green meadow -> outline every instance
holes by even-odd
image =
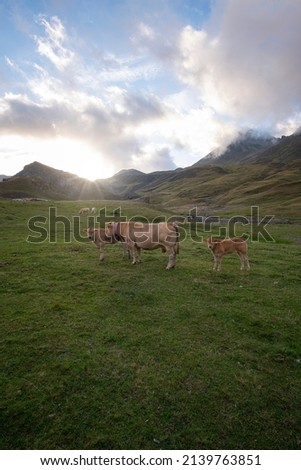
[[[143,263],[134,266],[123,256],[121,246],[106,246],[106,260],[100,265],[96,246],[86,239],[79,239],[87,225],[87,216],[77,217],[81,205],[106,207],[109,215],[120,206],[122,215],[153,218],[173,215],[158,207],[130,202],[33,202],[23,203],[0,200],[1,351],[0,440],[3,449],[301,449],[301,356],[300,287],[301,235],[300,224],[269,225],[267,229],[273,240],[268,242],[261,237],[249,243],[250,272],[241,272],[239,258],[232,254],[223,259],[221,273],[214,272],[212,255],[201,239],[203,227],[184,225],[180,230],[182,236],[176,269],[166,271],[167,257],[159,250],[142,252]],[[56,207],[56,214],[71,221],[70,227],[59,220],[49,227],[49,205]],[[29,229],[28,223],[34,216],[36,233]],[[238,227],[238,231],[251,233],[251,227]],[[47,232],[47,240],[40,241]],[[214,227],[215,235],[220,227]]]

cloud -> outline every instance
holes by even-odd
[[[139,22],[138,28],[141,35],[150,40],[154,40],[156,36],[156,34],[153,28],[143,22],[141,22],[140,24]]]
[[[301,32],[299,21],[301,14],[301,3],[297,0],[279,1],[267,0],[263,2],[251,0],[217,0],[213,3],[210,19],[198,30],[189,24],[168,36],[146,24],[138,25],[135,41],[142,50],[146,49],[159,60],[163,60],[165,67],[169,68],[182,83],[196,91],[199,103],[214,110],[216,114],[245,127],[268,127],[272,130],[276,130],[280,123],[290,118],[298,123],[301,106],[301,58],[300,54]]]
[[[190,26],[185,27],[181,32],[178,43],[178,57],[174,64],[176,72],[183,82],[196,87],[203,101],[220,113],[249,124],[264,124],[269,121],[274,125],[301,109],[301,83],[300,79],[301,65],[299,46],[301,42],[301,31],[298,20],[301,16],[301,4],[298,0],[254,2],[253,0],[229,0],[225,2],[218,0],[209,24],[203,30],[196,30]]]
[[[108,90],[106,103],[100,98],[77,91],[67,95],[60,94],[56,101],[54,90],[50,94],[47,90],[43,99],[37,102],[23,95],[6,94],[0,101],[0,133],[23,134],[39,137],[43,136],[51,137],[60,136],[77,138],[93,141],[95,147],[101,149],[108,146],[105,140],[113,145],[113,139],[122,141],[122,136],[126,135],[126,141],[140,123],[159,119],[164,116],[164,110],[158,100],[153,96],[135,94],[119,88]]]
[[[145,93],[143,95],[136,92],[130,92],[124,89],[119,88],[115,88],[115,93],[111,94],[115,99],[114,101],[118,103],[118,109],[120,114],[127,119],[127,123],[131,122],[134,123],[142,122],[146,121],[150,119],[153,120],[164,116],[164,107],[156,96],[151,94]]]
[[[112,67],[107,67],[97,73],[98,80],[104,83],[107,82],[111,83],[114,82],[121,82],[126,81],[127,83],[136,81],[140,79],[149,79],[155,77],[158,73],[160,69],[157,65],[153,64],[144,64],[146,63],[137,64],[136,58],[135,60],[126,64],[118,62]]]
[[[37,22],[45,28],[46,37],[35,36],[35,39],[39,54],[46,57],[54,64],[57,69],[61,71],[63,70],[72,63],[75,57],[75,53],[64,46],[64,43],[67,39],[65,29],[60,19],[54,16],[48,21],[44,15],[39,15]]]
[[[158,164],[160,169],[170,165],[174,166],[167,154],[164,162],[163,155],[151,165],[150,158],[150,153],[144,150],[145,141],[137,136],[137,131],[144,123],[155,124],[164,119],[165,109],[154,95],[142,95],[116,87],[110,87],[104,91],[102,99],[96,96],[79,91],[68,92],[61,89],[62,83],[48,76],[48,81],[41,81],[40,89],[32,88],[39,93],[34,100],[25,95],[7,94],[0,100],[0,135],[21,135],[39,139],[71,139],[84,142],[99,153],[100,157],[105,158],[118,169],[134,166],[135,162],[142,169],[145,160],[146,168],[159,169],[154,165]],[[61,90],[56,96],[56,87]]]
[[[155,168],[150,161],[150,153],[144,150],[145,141],[137,136],[137,129],[146,123],[152,123],[155,127],[165,116],[165,107],[153,93],[139,92],[112,84],[118,75],[123,79],[138,79],[144,74],[149,76],[152,65],[137,63],[137,58],[104,54],[100,61],[104,67],[97,71],[86,59],[75,54],[66,46],[69,40],[63,24],[57,17],[47,18],[39,15],[38,21],[45,31],[45,36],[34,36],[39,56],[45,60],[33,63],[31,73],[25,74],[20,67],[7,57],[6,61],[9,67],[13,67],[27,82],[26,93],[6,93],[0,100],[0,135],[16,135],[27,136],[38,139],[73,139],[84,142],[99,153],[100,157],[108,159],[118,169],[130,166],[137,161],[141,168],[145,159],[147,168]],[[166,154],[166,163],[163,156],[155,162],[164,168],[171,164],[169,155]],[[47,67],[47,60],[56,67],[54,68]]]
[[[267,0],[263,2],[251,0],[215,0],[212,4],[211,16],[199,29],[190,25],[180,24],[170,12],[170,2],[157,2],[156,6],[165,4],[164,15],[158,15],[150,1],[144,15],[136,14],[126,18],[129,43],[115,50],[115,37],[110,50],[105,50],[101,42],[88,42],[85,36],[77,37],[77,29],[68,30],[58,16],[37,15],[34,25],[27,24],[23,28],[36,50],[22,60],[14,57],[11,51],[5,57],[6,69],[9,73],[5,86],[9,91],[0,98],[0,136],[18,135],[36,139],[74,140],[90,147],[101,160],[107,159],[115,170],[132,167],[147,171],[166,169],[192,164],[217,147],[225,147],[236,137],[240,128],[266,127],[274,134],[292,132],[301,125],[301,61],[299,51],[301,32],[298,21],[301,16],[300,0]],[[13,86],[8,87],[9,79],[16,76]]]
[[[2,99],[0,99],[0,134],[8,134],[35,135],[44,136],[53,133],[51,127],[51,118],[50,120],[48,110],[29,100],[26,96],[16,95],[9,93]]]
[[[171,153],[171,149],[167,146],[158,146],[150,143],[145,145],[144,145],[131,157],[131,161],[134,168],[143,171],[147,173],[160,170],[168,170],[176,168],[173,157]]]

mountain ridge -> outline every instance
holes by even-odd
[[[250,130],[245,133],[240,133],[236,139],[228,145],[222,153],[218,148],[214,150],[194,164],[193,167],[215,162],[222,163],[241,163],[245,161],[250,161],[251,157],[256,157],[258,153],[270,148],[277,144],[281,140],[272,136],[264,134],[259,134],[251,130]]]
[[[13,176],[0,183],[0,196],[8,198],[39,197],[53,199],[69,200],[76,199],[114,199],[114,194],[104,188],[102,184],[89,181],[74,174],[53,168],[36,161],[25,166],[22,170]]]
[[[59,200],[133,199],[177,209],[197,204],[201,207],[216,210],[228,210],[247,205],[261,203],[276,210],[297,210],[301,205],[301,133],[278,139],[271,137],[260,137],[249,134],[233,143],[220,155],[213,158],[205,157],[189,167],[148,173],[133,169],[121,170],[110,178],[90,182],[73,174],[52,168],[37,162],[25,166],[23,170],[7,180],[0,183],[0,197],[38,197]]]

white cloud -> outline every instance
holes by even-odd
[[[301,112],[296,114],[295,113],[294,117],[289,118],[286,120],[277,124],[275,136],[290,135],[292,134],[301,128]]]
[[[237,136],[237,127],[231,122],[226,123],[215,113],[213,109],[205,106],[196,106],[192,93],[181,92],[177,94],[169,96],[165,101],[166,111],[164,118],[158,124],[154,130],[152,123],[144,122],[136,132],[137,138],[151,142],[156,146],[169,147],[173,162],[178,166],[184,167],[192,164],[203,157],[216,148],[224,148]]]
[[[136,59],[133,64],[122,64],[116,67],[107,68],[101,71],[97,74],[99,81],[104,82],[132,82],[141,79],[148,79],[156,76],[160,69],[158,65],[145,63],[139,64]]]
[[[164,168],[174,166],[168,154],[163,155],[152,164],[150,160],[150,153],[143,149],[144,139],[137,138],[137,130],[146,123],[152,124],[155,130],[160,121],[164,119],[165,108],[154,95],[134,93],[119,87],[110,87],[102,89],[102,97],[87,93],[81,89],[68,90],[64,86],[63,81],[52,76],[40,67],[36,67],[38,76],[28,82],[33,99],[26,95],[9,93],[0,99],[0,135],[15,135],[26,136],[37,139],[55,139],[59,141],[61,146],[61,153],[67,155],[64,151],[63,139],[74,140],[90,147],[94,154],[98,153],[100,161],[106,158],[113,172],[122,168],[133,167],[136,162],[141,169],[146,168],[153,169]],[[152,152],[154,157],[156,159],[156,152]]]
[[[280,122],[300,109],[301,99],[301,64],[300,55],[301,31],[299,24],[301,13],[301,3],[297,0],[280,1],[268,0],[261,2],[250,0],[229,0],[225,2],[218,0],[210,23],[204,30],[196,30],[190,26],[184,27],[179,38],[178,48],[179,56],[174,63],[177,74],[182,81],[197,88],[203,101],[221,114],[227,115],[250,125],[264,125],[269,121],[274,127]]]
[[[153,28],[150,27],[150,26],[143,22],[141,22],[140,24],[139,22],[138,28],[141,35],[144,36],[149,39],[152,40],[155,38],[156,34]]]
[[[157,31],[144,24],[138,28],[134,41],[140,48],[163,62],[164,66],[174,73],[179,80],[187,86],[195,90],[199,105],[213,109],[221,118],[235,122],[238,127],[266,127],[275,132],[278,126],[289,118],[296,121],[300,117],[301,101],[301,60],[300,56],[301,30],[299,23],[301,15],[301,4],[299,0],[267,0],[263,1],[251,0],[214,0],[210,19],[199,30],[189,24],[176,32],[171,30],[165,36],[162,31]],[[153,33],[147,35],[148,29]]]
[[[142,146],[135,154],[131,155],[131,166],[146,173],[161,170],[167,170],[174,169],[175,165],[171,153],[171,149],[167,146],[157,145],[153,143],[149,143]]]
[[[35,36],[35,41],[36,41],[39,53],[47,58],[55,65],[58,70],[62,71],[69,65],[72,63],[75,57],[75,53],[69,49],[63,46],[63,45],[67,38],[64,26],[56,16],[52,17],[49,21],[42,15],[40,15],[38,21],[40,25],[44,26],[46,35],[46,37]]]
[[[5,55],[5,60],[8,65],[13,68],[15,67],[15,65],[13,61],[7,57]]]

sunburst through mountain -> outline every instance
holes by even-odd
[[[79,200],[136,199],[152,204],[158,204],[178,210],[196,205],[205,210],[235,210],[253,205],[263,205],[277,213],[299,214],[301,207],[301,133],[275,140],[271,138],[269,146],[265,137],[263,144],[248,135],[233,144],[217,158],[204,158],[194,165],[186,168],[167,171],[152,172],[147,174],[137,170],[122,170],[113,177],[92,182],[72,174],[43,165],[37,162],[25,166],[23,170],[0,184],[0,195],[7,198],[28,197],[39,197],[60,200]]]

